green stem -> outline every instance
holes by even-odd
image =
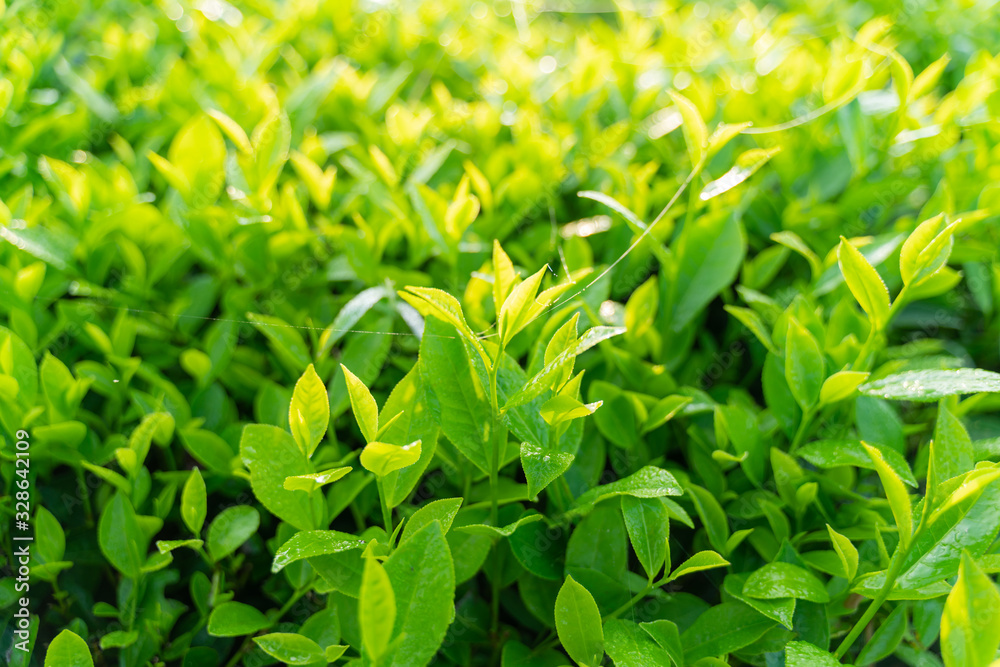
[[[816,411],[813,407],[803,411],[801,420],[790,446],[789,454],[794,454],[806,436]]]
[[[293,595],[279,610],[268,626],[270,628],[277,624],[288,611],[301,597],[307,593],[311,586],[311,582],[304,587],[296,591]],[[226,667],[235,667],[243,656],[248,653],[251,645],[252,636],[247,636],[230,660],[226,663]]]
[[[382,512],[383,522],[387,535],[391,537],[393,530],[391,509],[388,506],[384,489],[382,477],[377,477],[377,488]]]
[[[612,612],[602,618],[602,623],[610,619],[616,618],[622,613],[629,610],[643,598],[650,593],[657,584],[650,582],[645,588],[634,596],[627,602]]]
[[[899,311],[906,305],[909,286],[908,284],[903,286],[903,287],[893,302],[887,315],[886,328],[888,328],[888,325]]]
[[[839,660],[843,657],[870,622],[890,594],[905,559],[906,551],[899,550],[886,573],[886,581],[863,615],[856,623],[835,652],[834,656]]]
[[[862,371],[868,369],[868,358],[871,353],[871,349],[874,342],[880,333],[872,326],[871,330],[856,359],[850,370]]]
[[[86,523],[88,528],[94,527],[94,517],[90,497],[89,489],[87,485],[85,475],[82,467],[77,467],[76,474],[78,483],[84,504]]]
[[[685,230],[688,229],[693,222],[695,209],[697,204],[697,188],[692,186],[689,190],[688,195],[688,200],[685,215],[684,226]],[[700,164],[698,170],[700,173]]]
[[[503,425],[498,402],[498,374],[503,355],[502,345],[497,351],[496,357],[489,369],[490,394],[493,432],[492,459],[490,469],[490,492],[491,498],[490,509],[491,525],[499,526],[499,472],[502,461],[501,450],[506,445],[507,431]],[[503,574],[503,564],[498,538],[494,545],[493,574],[491,584],[491,634],[494,639],[494,653],[492,662],[497,663],[499,644],[496,640],[499,630],[499,618],[500,606],[499,602],[501,581]]]
[[[497,526],[498,517],[499,471],[501,460],[501,435],[505,438],[506,434],[502,428],[498,401],[497,375],[503,352],[500,348],[497,353],[497,357],[489,370],[490,394],[493,429],[493,436],[492,459],[490,470],[491,507],[491,524]]]
[[[282,617],[286,614],[297,601],[307,593],[311,586],[311,582],[302,588],[297,590],[295,594],[280,608],[277,614],[272,621],[270,627],[272,627],[280,621]]]

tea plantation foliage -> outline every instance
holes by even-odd
[[[0,0],[0,543],[0,662],[16,667],[308,665],[594,667],[887,665],[977,667],[993,664],[1000,638],[1000,512],[998,331],[1000,211],[1000,40],[995,3],[866,2],[750,4],[611,3],[601,0],[370,3],[360,0],[156,0]],[[29,578],[21,575],[17,535],[32,535]]]

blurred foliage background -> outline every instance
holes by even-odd
[[[639,325],[627,348],[603,352],[617,385],[658,397],[687,385],[723,402],[733,386],[758,397],[764,350],[730,354],[745,330],[724,315],[723,303],[779,312],[800,292],[830,303],[847,293],[835,261],[838,237],[870,237],[867,251],[894,293],[899,288],[898,247],[918,222],[941,212],[990,221],[957,241],[951,261],[968,276],[905,310],[897,321],[890,357],[939,368],[959,360],[996,368],[997,225],[1000,208],[1000,43],[996,1],[935,2],[613,3],[602,0],[389,2],[346,0],[244,1],[0,0],[0,237],[0,315],[35,358],[59,359],[49,404],[15,393],[0,409],[5,432],[34,427],[40,495],[69,536],[61,603],[42,612],[42,642],[70,622],[100,632],[109,622],[93,612],[96,602],[114,600],[89,576],[102,569],[92,523],[112,484],[76,495],[94,469],[114,465],[114,452],[144,415],[163,409],[173,415],[179,433],[217,433],[225,447],[209,491],[228,501],[247,491],[244,478],[230,466],[244,421],[281,422],[294,381],[311,360],[330,387],[334,425],[349,432],[348,397],[335,361],[349,364],[380,401],[412,365],[422,324],[390,288],[430,284],[460,295],[473,329],[486,331],[495,319],[486,279],[493,239],[500,239],[516,265],[584,277],[615,267],[582,294],[591,320]],[[633,245],[637,231],[601,203],[576,196],[587,189],[612,196],[647,223],[655,219],[692,170],[674,90],[691,100],[708,126],[746,123],[651,232],[668,245],[687,221],[739,215],[736,260],[714,269],[719,286],[689,318],[655,306],[647,289],[628,312],[630,297],[657,272],[652,243]],[[142,664],[156,653],[178,659],[200,629],[184,610],[197,617],[197,600],[150,590],[165,612],[157,622],[163,635],[122,648],[119,664]],[[158,449],[154,470],[129,482],[150,515],[157,495],[182,484],[194,453],[188,444]],[[268,604],[287,598],[287,581],[267,575],[274,526],[269,518],[243,556],[256,567],[240,581]],[[747,184],[701,201],[696,195],[728,172],[743,150],[781,148]],[[1000,435],[1000,422],[984,415],[968,428],[979,439]],[[376,305],[341,319],[342,307],[368,288]],[[541,320],[509,350],[524,356],[547,324]],[[780,232],[795,232],[808,252],[774,244]],[[188,579],[196,566],[180,559],[169,571]],[[350,447],[333,437],[331,461]]]

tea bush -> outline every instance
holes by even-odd
[[[986,3],[785,2],[780,5],[576,2],[369,2],[362,0],[157,0],[0,0],[0,421],[1,656],[12,667],[309,665],[444,666],[890,665],[976,667],[993,664],[1000,641],[1000,484],[998,339],[1000,72],[995,8]]]

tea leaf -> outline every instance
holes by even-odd
[[[604,656],[604,635],[599,611],[593,596],[570,576],[561,587],[555,603],[555,617],[557,634],[564,649],[578,664],[593,667],[601,664]]]

